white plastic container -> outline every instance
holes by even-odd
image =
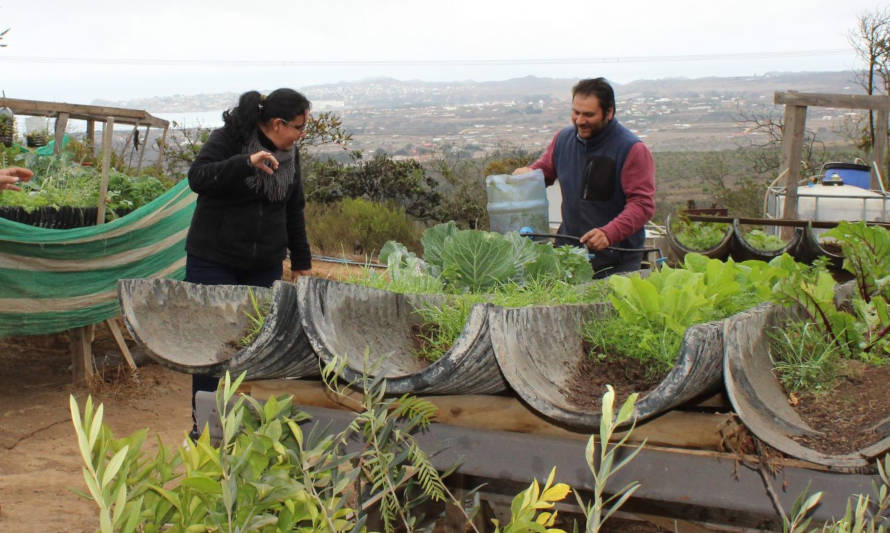
[[[543,173],[538,169],[528,173],[516,175],[490,175],[485,178],[490,231],[504,233],[518,231],[525,227],[531,227],[534,233],[549,233],[549,215],[545,181]]]
[[[813,184],[798,187],[797,217],[801,219],[823,221],[888,221],[888,210],[890,210],[890,201],[879,193],[850,185],[831,185]],[[782,217],[784,202],[784,194],[778,194],[776,203],[778,218]]]

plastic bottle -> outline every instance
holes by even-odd
[[[543,173],[539,170],[517,175],[490,175],[485,178],[490,231],[504,233],[518,230],[527,226],[532,228],[535,233],[549,233],[549,216],[546,189]]]

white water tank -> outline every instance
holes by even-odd
[[[888,210],[890,210],[890,200],[880,193],[863,189],[852,185],[834,185],[811,184],[798,187],[797,218],[803,220],[826,221],[888,221]],[[785,194],[781,192],[776,195],[776,218],[783,218]]]

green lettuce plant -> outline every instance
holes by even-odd
[[[691,253],[685,256],[682,268],[664,267],[643,279],[638,273],[627,276],[611,276],[608,280],[610,291],[609,299],[616,311],[616,316],[610,319],[600,319],[583,325],[582,334],[599,356],[620,355],[640,359],[651,373],[664,373],[672,367],[686,330],[691,325],[720,319],[756,305],[769,297],[771,285],[784,274],[782,267],[759,261],[736,263],[731,260],[725,262]]]
[[[718,245],[723,239],[729,229],[729,225],[724,223],[704,222],[696,222],[682,219],[678,219],[673,225],[672,229],[678,242],[690,250],[698,250],[702,251],[711,249]]]

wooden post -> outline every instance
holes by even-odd
[[[164,158],[166,138],[168,131],[168,127],[165,127],[163,131],[161,139],[159,145],[159,151],[158,160],[156,164],[157,168],[160,169],[162,168]]]
[[[130,134],[127,138],[125,145],[122,151],[122,157],[127,151],[132,140],[134,148],[137,142],[136,139],[138,132],[139,125],[137,123]],[[134,153],[133,151],[130,151],[129,157],[127,159],[127,167],[132,166],[132,160]]]
[[[873,155],[875,164],[883,175],[883,187],[886,189],[890,184],[890,178],[887,174],[888,170],[887,168],[888,122],[888,111],[883,109],[876,112],[875,136],[874,151]],[[880,190],[881,186],[878,183],[878,175],[872,167],[871,174],[870,188],[874,190]]]
[[[798,105],[790,105],[786,104],[784,116],[783,145],[782,157],[783,161],[783,171],[787,171],[785,179],[786,193],[782,218],[797,218],[797,188],[800,177],[801,159],[807,107]],[[792,235],[793,228],[782,228],[782,237],[789,240]]]
[[[97,220],[97,224],[103,224],[105,220],[105,203],[107,195],[113,136],[114,120],[114,116],[108,116],[105,121],[103,132],[103,155],[101,177],[98,206]]]
[[[61,151],[63,138],[66,130],[69,117],[69,113],[60,113],[56,118],[54,134],[54,140],[53,155],[59,155]]]
[[[134,361],[120,329],[115,318],[106,319],[106,324],[122,354],[132,372],[136,371],[137,367]]]
[[[86,133],[85,141],[91,152],[95,155],[95,121],[91,119],[87,120]]]
[[[91,341],[89,337],[89,326],[75,328],[69,331],[70,339],[70,349],[72,357],[72,368],[73,380],[75,384],[84,383],[94,375],[93,360],[91,346]]]
[[[142,147],[141,147],[137,164],[137,169],[136,167],[137,172],[141,169],[146,149],[148,144],[150,129],[150,125],[146,125],[145,132],[142,142]]]

